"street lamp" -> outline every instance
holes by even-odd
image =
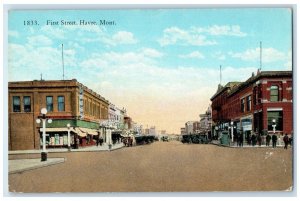
[[[233,122],[231,122],[231,140],[233,143],[233,128],[234,130]]]
[[[275,135],[276,124],[276,120],[274,118],[272,121],[273,132]]]
[[[42,119],[43,133],[43,148],[41,154],[41,161],[47,161],[47,157],[46,144],[46,119],[48,123],[52,123],[52,119],[47,119],[46,114],[47,114],[47,110],[46,108],[42,108],[41,111],[42,116],[38,116],[40,117],[37,119],[36,118],[36,123],[40,124]]]
[[[216,138],[218,138],[218,128],[219,130],[218,126],[215,127],[216,133]]]
[[[67,126],[68,130],[68,151],[71,151],[70,140],[70,125],[68,122]]]

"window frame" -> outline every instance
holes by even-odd
[[[13,98],[13,109],[12,107],[13,112],[21,112],[21,97],[19,96],[15,96],[11,97]],[[15,106],[15,98],[18,98],[18,102],[19,102],[17,106],[16,104]],[[16,110],[14,109],[18,106],[18,110]]]
[[[270,102],[278,102],[279,100],[279,89],[278,85],[272,85],[270,88]],[[272,92],[277,92],[277,94],[275,95],[272,94]],[[277,100],[272,100],[272,97],[275,97],[276,99]]]
[[[65,110],[65,96],[61,95],[62,96],[57,96],[57,108],[59,112],[64,112]],[[61,97],[63,101],[61,103],[60,99]],[[62,106],[62,109],[59,107]]]
[[[31,96],[23,96],[23,106],[24,112],[31,112]],[[29,104],[26,104],[25,106],[25,99],[29,98],[27,99],[29,99]],[[27,108],[29,105],[29,109]]]
[[[251,111],[251,100],[252,102],[251,98],[252,100],[251,95],[250,95],[246,97],[246,99],[247,105],[246,103],[247,107],[247,111]]]
[[[46,96],[46,108],[48,112],[53,112],[53,108],[54,110],[53,105],[53,96]],[[48,98],[51,98],[52,102],[51,100],[51,103],[48,103]]]
[[[245,99],[243,98],[241,100],[240,98],[240,103],[241,107],[240,110],[243,114],[245,111]]]

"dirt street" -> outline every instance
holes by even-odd
[[[24,172],[22,173],[9,175],[9,190],[12,192],[178,192],[231,191],[258,191],[285,190],[289,188],[293,185],[292,173],[292,149],[285,150],[282,148],[229,148],[212,145],[184,144],[177,142],[156,142],[150,145],[123,148],[121,149],[109,152],[84,152],[62,153],[49,153],[47,157],[66,157],[65,163],[55,165]],[[24,158],[37,158],[41,155],[34,155],[19,155],[9,156],[9,159]]]

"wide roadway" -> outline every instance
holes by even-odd
[[[214,145],[185,144],[175,141],[173,142],[158,142],[148,145],[132,147],[125,147],[116,151],[57,153],[49,153],[47,157],[65,157],[66,161],[63,163],[28,171],[21,173],[9,175],[9,192],[66,192],[192,192],[231,191],[283,191],[289,189],[293,185],[292,172],[292,149],[285,150],[282,148],[234,148],[222,147]],[[41,156],[30,154],[28,155],[19,155],[9,156],[9,159],[24,158],[36,158]]]

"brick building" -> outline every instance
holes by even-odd
[[[287,133],[290,135],[293,131],[293,116],[292,71],[258,71],[257,75],[252,75],[249,79],[244,82],[238,83],[229,83],[223,87],[219,86],[216,94],[212,96],[212,118],[214,123],[214,127],[224,131],[233,121],[235,129],[234,134],[242,132],[247,136],[253,131],[263,134],[269,132],[273,132],[272,122],[274,118],[276,122],[276,132],[279,136]]]
[[[16,150],[39,149],[42,143],[42,132],[41,125],[36,123],[36,120],[40,115],[41,108],[46,108],[48,112],[46,116],[52,119],[52,123],[46,125],[46,131],[47,135],[46,140],[47,147],[52,146],[54,147],[67,145],[67,124],[71,124],[71,133],[72,145],[77,139],[80,139],[80,145],[93,144],[93,137],[99,134],[99,121],[108,119],[108,112],[109,102],[104,98],[90,89],[73,79],[74,80],[67,80],[47,81],[41,80],[13,82],[9,82],[8,86],[9,100],[8,112],[9,116],[9,134],[8,136],[9,150]]]

